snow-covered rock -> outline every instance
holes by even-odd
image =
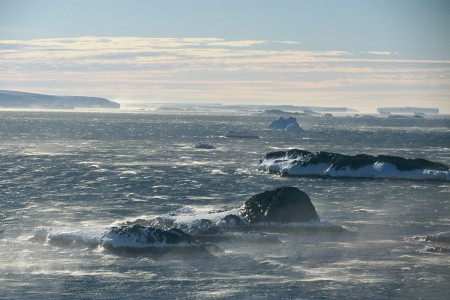
[[[259,170],[280,174],[282,176],[317,176],[340,177],[373,178],[397,178],[421,180],[450,180],[450,172],[448,166],[444,164],[433,162],[423,159],[409,159],[400,157],[384,155],[374,156],[365,154],[353,155],[346,155],[337,153],[325,152],[312,152],[295,149],[287,151],[280,151],[268,153],[260,162],[259,166]]]

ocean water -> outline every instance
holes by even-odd
[[[402,119],[334,117],[299,117],[299,123],[306,131],[299,133],[266,131],[266,126],[277,117],[241,112],[178,112],[109,113],[105,112],[23,112],[0,111],[0,299],[126,299],[131,298],[172,299],[445,299],[450,293],[450,245],[444,241],[426,241],[425,236],[450,231],[450,186],[448,181],[427,180],[295,177],[283,177],[258,171],[259,160],[268,152],[293,148],[349,154],[383,154],[426,159],[450,165],[450,118]],[[231,209],[241,206],[251,195],[282,186],[296,186],[309,195],[322,221],[344,227],[347,231],[337,232],[299,230],[274,232],[281,244],[249,239],[214,241],[224,251],[207,253],[118,253],[82,244],[53,245],[30,240],[38,227],[77,231],[81,239],[90,232],[124,222],[164,215],[195,215],[207,211]],[[261,139],[234,139],[222,137],[229,130],[248,130],[259,135]],[[212,144],[217,149],[207,150],[193,147],[200,142]]]

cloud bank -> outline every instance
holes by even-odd
[[[131,37],[80,37],[70,38],[23,40],[0,40],[0,89],[7,89],[69,95],[87,95],[107,97],[124,104],[128,102],[202,102],[286,104],[344,105],[363,109],[373,109],[380,105],[401,105],[436,106],[450,113],[450,61],[419,60],[403,59],[400,53],[389,51],[368,51],[357,53],[342,51],[312,51],[302,50],[302,44],[294,41],[229,40],[217,38],[153,38]]]

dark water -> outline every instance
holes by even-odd
[[[0,298],[26,299],[71,298],[120,299],[129,298],[178,299],[442,299],[450,295],[450,257],[448,253],[435,253],[425,250],[431,247],[450,247],[444,243],[423,241],[425,235],[450,231],[450,187],[447,181],[424,181],[277,177],[257,171],[259,159],[270,150],[294,148],[350,154],[384,154],[429,160],[450,164],[450,119],[322,118],[298,118],[305,133],[282,133],[263,130],[275,117],[246,114],[194,113],[139,113],[21,112],[1,111],[0,119]],[[199,210],[237,207],[255,193],[287,185],[298,187],[310,196],[322,220],[345,227],[353,233],[332,233],[300,232],[279,234],[280,244],[258,244],[251,242],[218,242],[224,253],[183,255],[121,254],[84,247],[56,247],[28,241],[36,227],[100,228],[121,221],[170,213],[182,209]],[[229,139],[221,137],[229,130],[250,130],[260,135],[262,139]],[[194,144],[205,141],[217,147],[213,150],[194,149]]]

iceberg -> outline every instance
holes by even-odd
[[[294,123],[292,124],[291,124],[287,126],[286,125],[285,131],[288,132],[300,132],[304,130],[299,126],[299,124],[298,123]]]
[[[437,108],[433,108],[413,107],[381,107],[377,109],[378,113],[386,115],[389,115],[393,113],[396,114],[412,114],[410,115],[419,114],[433,114],[438,115],[439,113],[439,109]]]
[[[267,129],[270,130],[279,130],[291,132],[296,132],[303,131],[303,130],[299,125],[296,118],[294,117],[286,117],[288,118],[279,117],[278,119],[273,121],[272,123],[268,125]]]

